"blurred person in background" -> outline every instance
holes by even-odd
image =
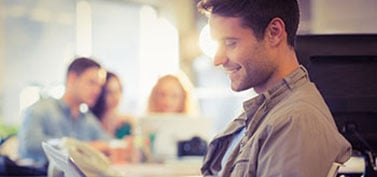
[[[180,113],[184,114],[195,115],[199,114],[198,106],[196,101],[191,92],[193,87],[191,83],[185,75],[181,74],[173,75],[174,74],[170,74],[162,76],[158,79],[156,83],[152,89],[149,97],[148,104],[147,113]]]
[[[93,112],[101,122],[102,126],[108,134],[119,139],[123,138],[125,136],[131,135],[132,130],[135,122],[133,117],[128,115],[121,114],[119,111],[119,105],[120,105],[123,93],[123,87],[120,79],[117,75],[113,73],[108,71],[106,77],[106,81],[102,88],[102,90],[97,101],[93,107],[91,108]]]
[[[19,152],[21,159],[31,159],[39,164],[47,164],[47,159],[42,148],[41,143],[48,140],[69,137],[88,142],[97,149],[103,151],[108,151],[108,146],[106,142],[110,138],[102,128],[96,117],[86,108],[82,105],[85,104],[90,107],[94,105],[100,93],[106,77],[106,72],[99,63],[89,58],[82,57],[72,61],[68,68],[66,78],[66,87],[64,95],[61,99],[56,99],[50,98],[41,100],[26,109],[23,114],[23,121],[19,130],[18,136],[19,144]]]
[[[232,90],[241,91],[253,88],[258,95],[244,102],[243,107],[243,112],[231,122],[225,130],[214,138],[210,144],[201,170],[204,176],[245,177],[322,177],[327,176],[334,163],[345,163],[351,155],[351,145],[338,131],[331,113],[323,98],[314,84],[310,81],[308,73],[304,67],[298,63],[294,47],[295,38],[299,22],[299,8],[296,0],[201,0],[198,5],[199,10],[208,15],[211,37],[216,41],[218,45],[213,62],[215,66],[222,66],[229,76]]]

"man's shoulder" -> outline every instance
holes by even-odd
[[[86,123],[84,124],[92,126],[95,125],[97,126],[100,122],[96,116],[90,111],[83,113],[84,118],[83,119]]]
[[[316,87],[313,83],[309,83],[304,85],[300,88],[295,90],[272,109],[270,113],[271,116],[276,118],[277,122],[279,120],[290,118],[290,121],[296,120],[303,120],[302,118],[308,117],[306,118],[311,119],[314,117],[325,117],[329,118],[332,117],[329,109],[323,98],[320,93]]]
[[[36,102],[27,108],[26,111],[36,111],[41,112],[49,110],[54,110],[58,105],[59,100],[52,98],[45,98]]]
[[[291,105],[295,105],[304,104],[304,102],[308,102],[312,104],[316,104],[318,103],[322,104],[323,100],[324,100],[321,94],[317,88],[314,83],[310,82],[306,82],[306,83],[300,86],[290,90],[288,94],[282,99],[281,100],[278,105],[284,105],[288,106]]]

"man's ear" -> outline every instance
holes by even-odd
[[[268,25],[266,29],[266,38],[272,46],[275,46],[281,43],[285,39],[286,39],[285,25],[284,21],[280,18],[273,18]]]

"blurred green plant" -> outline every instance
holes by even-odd
[[[15,135],[17,133],[18,129],[18,127],[16,126],[9,125],[5,125],[4,123],[0,121],[0,138],[5,137],[9,135]]]

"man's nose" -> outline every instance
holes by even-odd
[[[227,59],[227,58],[224,52],[222,51],[224,50],[218,49],[215,54],[213,58],[213,62],[214,66],[224,65],[222,64],[226,63]]]

